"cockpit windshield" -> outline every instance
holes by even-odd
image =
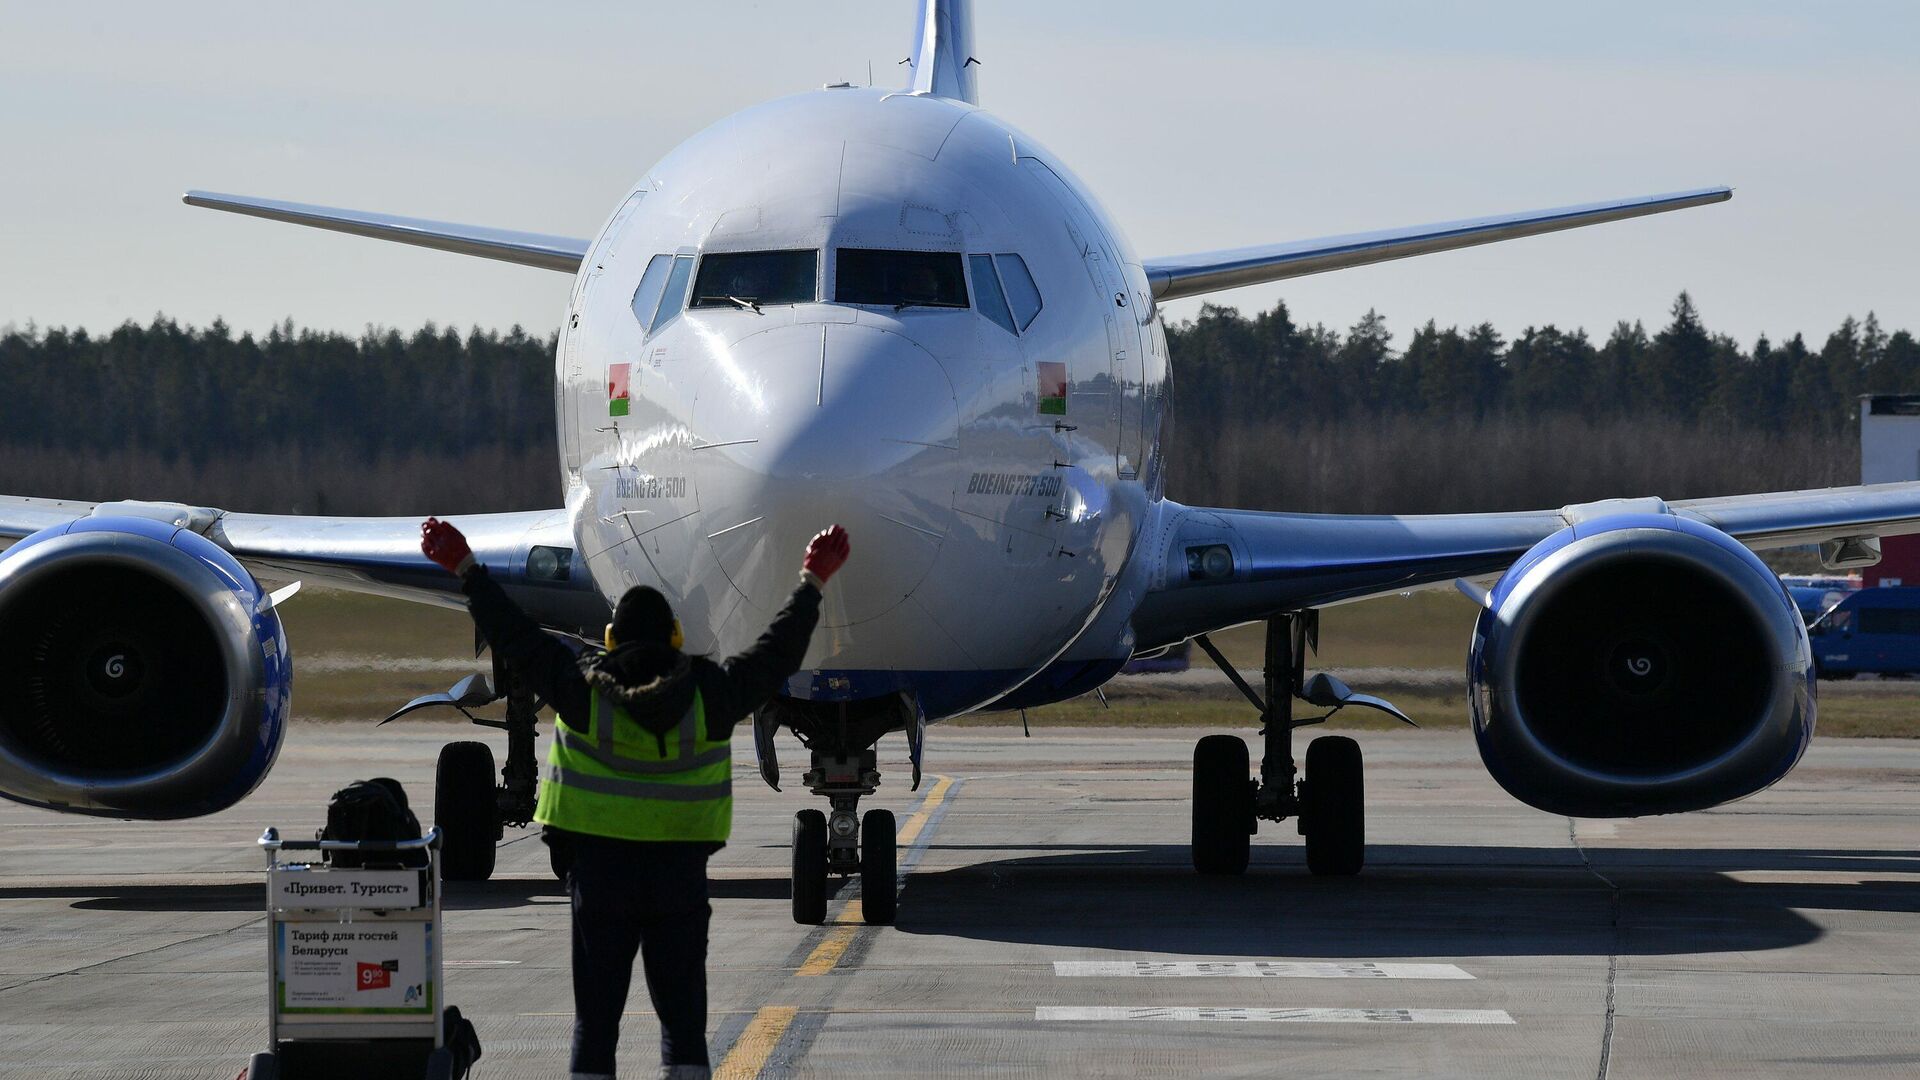
[[[703,256],[695,282],[692,308],[735,306],[751,308],[813,302],[817,292],[817,253],[812,250],[783,250],[779,251],[713,253]]]
[[[962,257],[959,253],[841,248],[837,251],[835,300],[841,303],[911,307],[968,308],[968,297]]]

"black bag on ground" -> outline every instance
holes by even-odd
[[[320,840],[347,841],[393,841],[418,839],[422,836],[420,825],[408,806],[406,794],[399,782],[390,778],[379,777],[352,783],[334,794],[329,803],[325,827],[317,834]],[[330,851],[326,853],[327,865],[342,868],[390,866],[423,867],[427,864],[426,852],[376,852]]]
[[[451,1059],[451,1077],[462,1078],[468,1076],[470,1069],[484,1054],[474,1025],[469,1019],[463,1017],[458,1007],[448,1006],[443,1013],[444,1043]]]

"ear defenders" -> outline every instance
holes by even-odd
[[[671,648],[678,650],[684,647],[684,635],[680,620],[674,619],[669,644]],[[616,642],[613,631],[613,626],[610,622],[605,628],[603,639],[605,647],[609,652],[616,648]]]

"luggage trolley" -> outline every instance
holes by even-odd
[[[441,1002],[444,986],[441,944],[441,831],[435,826],[422,839],[395,841],[284,840],[270,827],[258,840],[267,857],[269,1049],[252,1057],[247,1080],[298,1080],[305,1077],[424,1077],[428,1080],[452,1080],[457,1077],[449,1027],[472,1030]]]

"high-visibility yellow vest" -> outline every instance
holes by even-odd
[[[732,812],[730,743],[708,739],[702,695],[696,689],[690,706],[676,728],[659,736],[641,727],[621,705],[597,691],[592,694],[588,723],[583,730],[559,716],[535,810],[535,821],[580,834],[643,841],[725,841],[729,838]]]

